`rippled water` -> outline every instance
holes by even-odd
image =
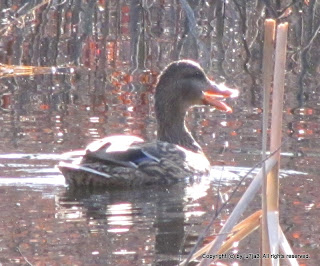
[[[262,110],[261,77],[263,1],[248,1],[242,6],[236,6],[235,2],[220,6],[222,2],[188,1],[195,16],[179,1],[66,1],[37,6],[42,1],[31,1],[14,5],[9,1],[0,2],[0,10],[3,17],[0,46],[0,64],[54,67],[54,71],[46,75],[10,76],[8,71],[1,71],[0,100],[0,265],[175,265],[189,253],[216,210],[229,198],[239,181],[261,158],[261,132]],[[149,140],[156,138],[156,128],[153,107],[153,94],[156,77],[166,64],[178,58],[193,58],[202,64],[210,76],[240,90],[240,97],[229,102],[235,111],[231,114],[224,114],[207,107],[197,107],[189,113],[187,124],[207,154],[213,166],[211,177],[192,184],[178,184],[168,187],[110,191],[76,191],[68,189],[56,165],[63,152],[83,148],[92,140],[112,134],[133,134]],[[319,13],[319,4],[292,6],[292,14],[282,19],[290,22],[284,117],[280,189],[280,217],[282,227],[295,253],[310,255],[310,260],[299,260],[306,265],[316,265],[320,258],[318,252],[320,243],[319,210],[320,130],[319,125],[319,39],[307,46],[319,19],[309,15]],[[251,180],[251,173],[214,223],[211,234],[217,233]],[[259,233],[256,232],[231,250],[240,254],[259,253]],[[245,216],[261,208],[260,198],[256,197]],[[235,261],[241,265],[259,265],[257,260]],[[248,29],[243,29],[243,19]],[[34,71],[48,71],[40,68]],[[220,261],[229,265],[230,261]]]

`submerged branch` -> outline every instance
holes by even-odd
[[[73,74],[75,70],[75,68],[73,67],[45,67],[27,66],[0,64],[0,78],[4,78],[22,76],[29,76],[45,74]]]

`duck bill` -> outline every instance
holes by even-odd
[[[220,100],[224,100],[226,98],[230,98],[237,97],[239,93],[239,91],[235,89],[231,89],[222,84],[217,84],[212,81],[211,80],[211,85],[207,90],[203,91],[203,102],[205,105],[209,105],[213,106],[217,109],[228,113],[232,113],[232,109],[230,106]]]

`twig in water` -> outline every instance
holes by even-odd
[[[22,253],[19,247],[16,248],[16,249],[26,262],[29,266],[33,266],[33,265]]]

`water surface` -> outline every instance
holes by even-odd
[[[266,9],[262,1],[247,1],[240,6],[234,2],[221,5],[222,1],[188,1],[193,15],[183,1],[68,1],[54,1],[38,6],[41,1],[13,4],[9,1],[0,2],[0,11],[3,16],[0,47],[0,64],[53,67],[51,74],[28,76],[9,76],[1,73],[0,96],[0,265],[175,265],[187,256],[214,213],[230,196],[239,181],[261,158],[262,85],[261,78],[263,23]],[[208,107],[197,107],[190,111],[187,120],[188,126],[207,154],[213,166],[211,177],[192,184],[183,183],[168,187],[111,191],[74,191],[67,188],[56,166],[63,152],[83,148],[91,141],[108,135],[119,134],[133,134],[151,141],[157,135],[153,106],[154,85],[158,74],[170,61],[184,58],[194,59],[201,63],[210,76],[240,90],[240,97],[229,102],[235,111],[231,114],[221,113]],[[312,40],[318,20],[319,4],[294,5],[291,9],[292,13],[283,16],[281,20],[290,22],[286,79],[280,189],[280,211],[281,225],[295,253],[311,255],[309,260],[298,260],[301,264],[316,265],[320,258],[318,252],[320,242],[318,176],[320,162],[319,119],[319,38]],[[251,173],[214,223],[211,234],[218,232],[251,180]],[[259,233],[255,233],[230,251],[239,254],[258,253]],[[260,197],[256,198],[245,215],[260,209]],[[257,260],[235,261],[240,265],[259,265]],[[228,265],[232,262],[221,260]]]

